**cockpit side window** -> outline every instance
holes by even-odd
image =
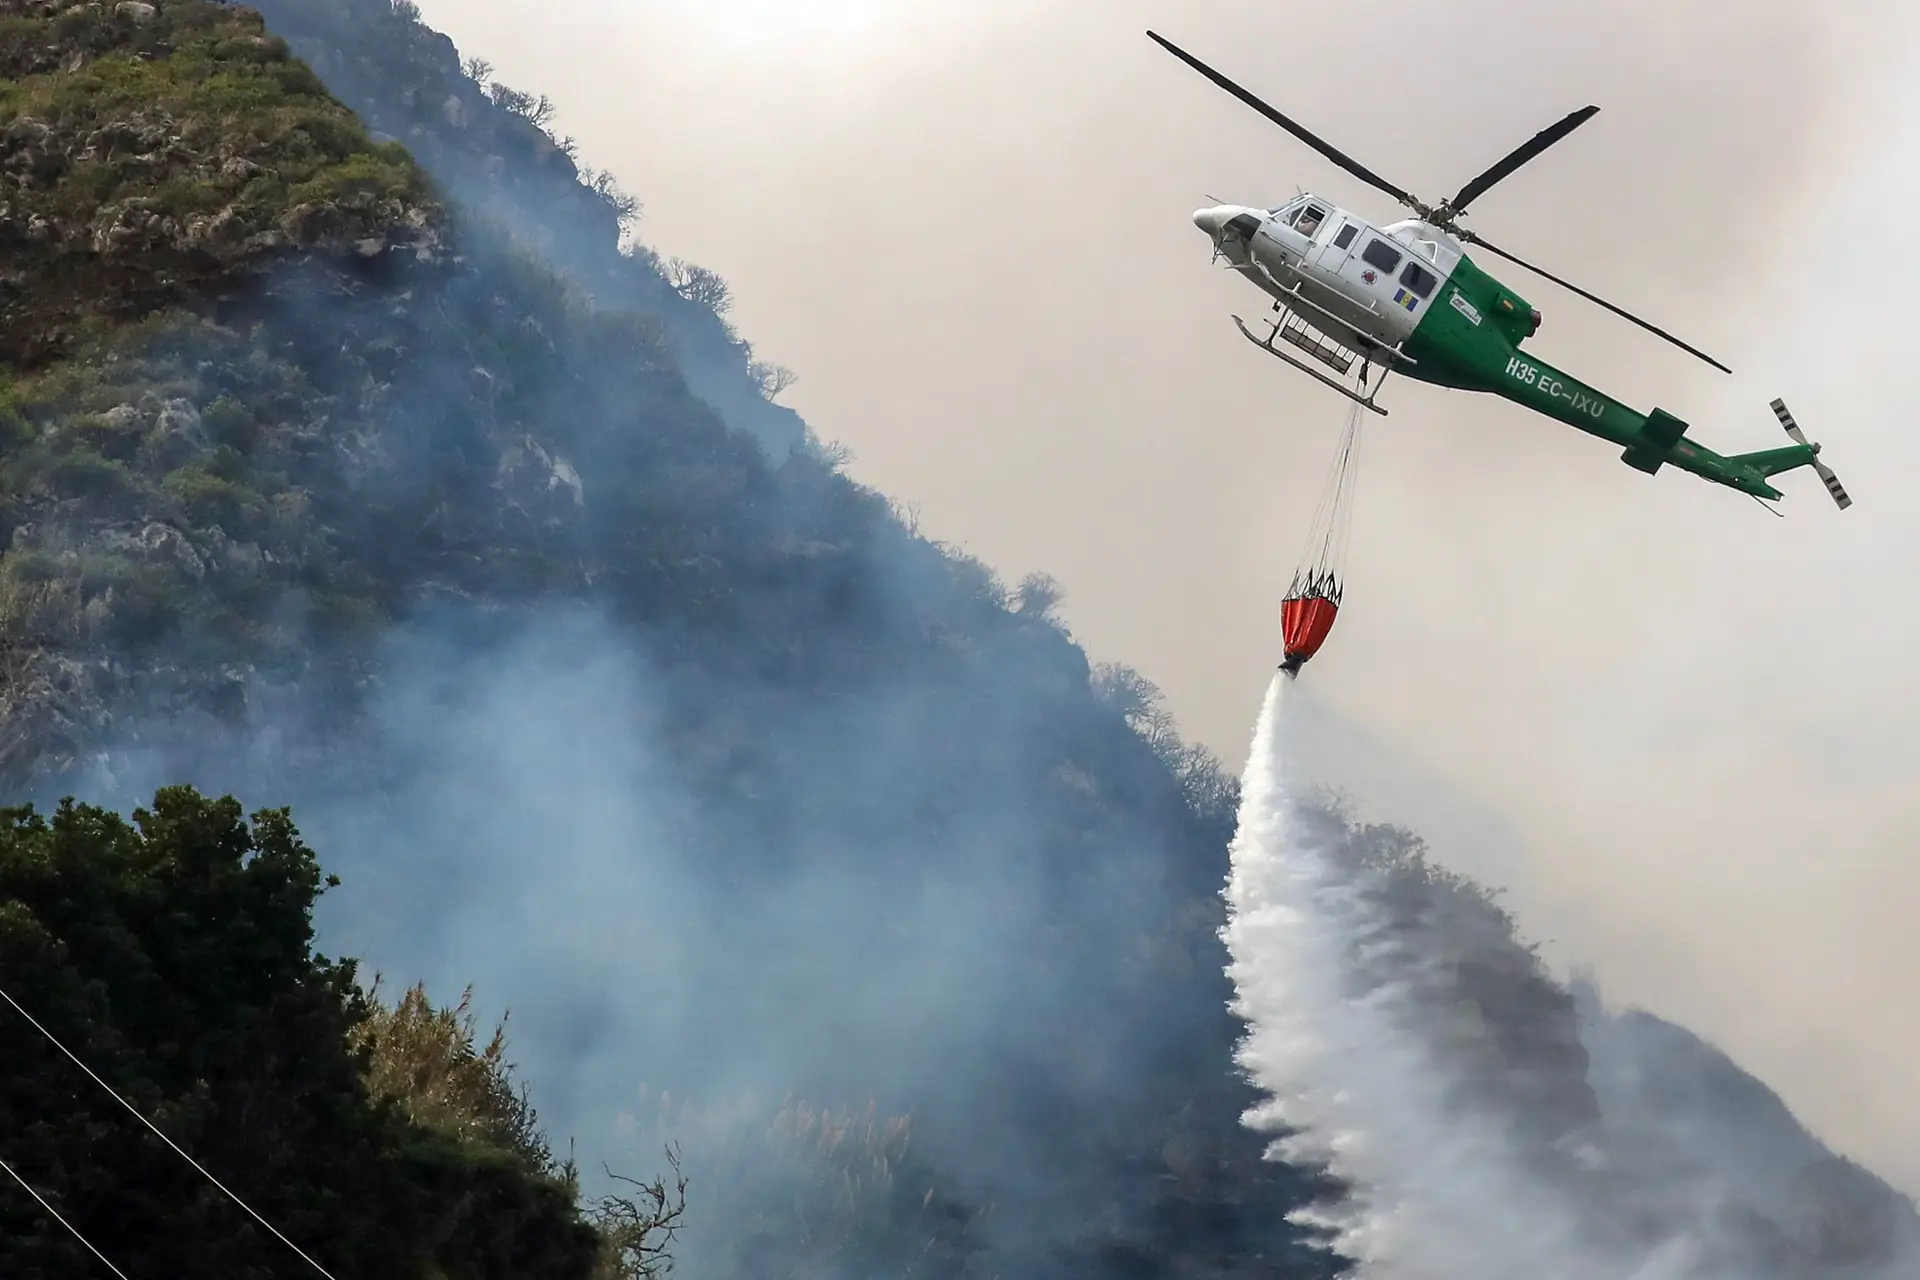
[[[1326,210],[1316,205],[1307,205],[1295,224],[1295,229],[1309,240],[1313,239],[1326,217]]]

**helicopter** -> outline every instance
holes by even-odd
[[[1234,322],[1249,341],[1379,416],[1388,413],[1375,400],[1391,373],[1447,388],[1491,393],[1622,447],[1622,462],[1650,475],[1668,464],[1767,502],[1786,496],[1768,481],[1781,473],[1811,466],[1841,510],[1852,505],[1847,492],[1780,399],[1770,405],[1792,445],[1724,456],[1687,438],[1688,423],[1662,409],[1641,414],[1520,349],[1541,328],[1542,313],[1471,260],[1463,245],[1474,245],[1562,286],[1729,374],[1727,365],[1647,321],[1500,248],[1459,223],[1473,201],[1598,113],[1596,105],[1580,108],[1521,144],[1442,203],[1434,206],[1380,177],[1189,53],[1149,30],[1151,40],[1355,177],[1409,207],[1414,217],[1380,226],[1311,192],[1267,209],[1222,203],[1195,211],[1192,220],[1213,242],[1213,254],[1272,296],[1275,318],[1263,338],[1236,314]],[[1301,359],[1302,355],[1342,378],[1354,377],[1353,387]]]

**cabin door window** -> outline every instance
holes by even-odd
[[[1359,224],[1348,220],[1342,222],[1338,229],[1322,248],[1318,260],[1319,267],[1330,273],[1338,273],[1350,257],[1352,247],[1359,232]]]
[[[1391,275],[1403,260],[1403,255],[1386,241],[1373,238],[1362,252],[1362,259],[1382,275]]]

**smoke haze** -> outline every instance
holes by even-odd
[[[1367,832],[1330,834],[1298,801],[1292,681],[1276,675],[1262,707],[1242,785],[1225,929],[1238,1012],[1249,1026],[1237,1058],[1269,1099],[1246,1119],[1274,1135],[1274,1154],[1303,1167],[1324,1168],[1352,1190],[1341,1199],[1295,1212],[1369,1280],[1438,1280],[1465,1275],[1511,1280],[1548,1274],[1575,1280],[1708,1280],[1814,1274],[1905,1275],[1920,1248],[1920,1216],[1866,1185],[1806,1134],[1771,1095],[1693,1037],[1642,1014],[1612,1015],[1589,986],[1578,995],[1578,1015],[1518,957],[1515,942],[1492,901],[1423,862],[1418,849],[1368,848]]]
[[[1801,542],[1708,524],[1701,487],[1652,486],[1556,434],[1441,395],[1443,432],[1401,413],[1372,432],[1357,589],[1327,658],[1267,707],[1241,787],[1133,669],[1093,662],[1062,621],[1052,567],[1091,585],[1073,618],[1099,655],[1170,663],[1187,722],[1238,760],[1254,671],[1272,672],[1272,604],[1324,462],[1318,402],[1192,320],[1232,306],[1166,178],[1267,187],[1274,139],[1093,5],[588,6],[508,12],[526,40],[435,33],[410,0],[256,0],[267,23],[366,124],[340,145],[409,148],[448,202],[381,204],[402,239],[344,239],[221,283],[215,316],[151,315],[27,386],[36,449],[9,505],[9,776],[43,801],[72,790],[126,809],[172,781],[290,807],[339,885],[322,900],[318,943],[449,1003],[471,982],[482,1019],[505,1008],[544,1132],[577,1157],[588,1194],[661,1170],[661,1143],[680,1139],[695,1189],[677,1259],[690,1275],[1330,1278],[1299,1224],[1323,1227],[1378,1280],[1437,1280],[1431,1270],[1576,1280],[1801,1280],[1830,1266],[1897,1267],[1920,1216],[1872,1174],[1832,1155],[1767,1088],[1683,1027],[1633,1009],[1638,981],[1750,1062],[1818,1011],[1839,1031],[1804,1056],[1824,1137],[1880,1121],[1903,1035],[1891,978],[1863,986],[1852,935],[1821,936],[1863,841],[1797,885],[1786,872],[1830,833],[1779,770],[1901,802],[1898,733],[1865,696],[1768,698],[1786,642],[1722,652],[1710,604],[1756,626],[1780,600],[1724,580],[1763,550],[1805,570]],[[1507,131],[1508,107],[1557,117],[1569,86],[1641,102],[1592,192],[1719,188],[1849,168],[1787,94],[1730,112],[1740,64],[1821,80],[1858,35],[1793,9],[1737,40],[1703,10],[1646,9],[1527,31],[1487,4],[1446,22],[1381,6],[1262,26],[1210,57],[1293,50],[1295,89],[1337,103],[1378,63],[1349,146]],[[592,80],[533,65],[552,42],[624,73],[665,164],[684,129],[714,164],[695,173],[597,172],[632,141],[568,138],[540,91]],[[666,227],[641,225],[619,180],[747,246],[719,265],[793,289],[809,322],[761,332]],[[1736,301],[1807,286],[1737,263],[1818,206],[1806,198],[1673,249],[1695,268],[1738,274]],[[1645,269],[1600,198],[1566,182],[1535,224],[1587,236],[1586,268]],[[1563,332],[1616,359],[1621,386],[1712,399],[1703,378],[1572,316]],[[1503,96],[1415,90],[1524,39],[1579,41],[1563,75],[1519,57]],[[1328,781],[1431,833],[1445,862],[1516,886],[1523,923],[1404,830],[1314,795]],[[819,366],[851,398],[780,406],[769,356]],[[1640,283],[1704,339],[1717,313],[1665,266]],[[1895,647],[1864,608],[1827,646],[1891,663]],[[1720,131],[1694,159],[1641,81]],[[1435,146],[1406,155],[1416,186],[1485,162]],[[1563,984],[1527,941],[1542,929],[1596,975]],[[875,447],[863,487],[819,434]],[[1486,475],[1563,480],[1489,504]],[[1682,603],[1649,620],[1629,568]],[[1827,555],[1879,526],[1826,521]],[[1673,760],[1701,735],[1725,735],[1707,759]],[[1758,777],[1770,807],[1727,805]],[[1778,1005],[1728,1000],[1760,982]]]
[[[1859,500],[1843,517],[1800,475],[1779,522],[1685,476],[1634,474],[1594,442],[1500,405],[1403,385],[1370,433],[1344,618],[1303,691],[1325,733],[1312,768],[1428,834],[1447,862],[1511,886],[1514,906],[1560,962],[1592,962],[1614,997],[1686,1021],[1776,1085],[1825,1138],[1920,1190],[1906,1082],[1920,1069],[1920,1027],[1904,986],[1917,964],[1913,724],[1920,692],[1906,655],[1917,531],[1900,486],[1916,472],[1904,408],[1920,388],[1899,347],[1916,268],[1900,254],[1826,252],[1825,245],[1897,245],[1915,192],[1910,6],[1631,4],[1547,11],[1505,0],[1446,6],[762,4],[426,2],[425,15],[514,84],[555,93],[560,126],[647,200],[645,240],[719,270],[734,283],[741,329],[803,379],[786,397],[823,434],[852,444],[859,477],[920,508],[926,526],[1012,573],[1044,567],[1068,587],[1065,615],[1097,656],[1126,658],[1162,685],[1187,728],[1237,759],[1247,707],[1272,663],[1273,611],[1339,427],[1339,408],[1241,345],[1224,315],[1250,305],[1244,284],[1205,268],[1205,243],[1186,218],[1207,194],[1259,203],[1305,184],[1382,218],[1382,202],[1152,47],[1141,31],[1160,29],[1402,185],[1436,197],[1572,106],[1595,101],[1602,115],[1475,207],[1488,236],[1673,330],[1734,367],[1728,380],[1544,282],[1501,271],[1546,313],[1541,355],[1640,407],[1667,406],[1728,451],[1778,442],[1765,400],[1784,395]]]
[[[665,1140],[683,1142],[702,1217],[676,1254],[692,1274],[726,1274],[792,1185],[756,1186],[766,1153],[727,1166],[725,1142],[763,1130],[784,1097],[913,1117],[913,1138],[963,1204],[993,1207],[992,1240],[1002,1265],[1028,1265],[1143,1210],[1153,1187],[1115,1184],[1112,1155],[1142,1142],[1127,1127],[1162,1122],[1170,1089],[1189,1099],[1231,1089],[1218,962],[1167,954],[1205,945],[1204,928],[1168,927],[1219,868],[1191,858],[1192,836],[1173,824],[1171,782],[1144,743],[1120,733],[1140,758],[1116,773],[1062,708],[1089,704],[1084,664],[1061,704],[1004,696],[1060,657],[1066,642],[1038,622],[1030,649],[1011,642],[963,676],[906,669],[823,698],[657,658],[665,638],[585,609],[547,608],[508,618],[450,605],[401,626],[378,656],[374,715],[345,738],[324,700],[286,689],[241,732],[198,723],[141,727],[84,790],[126,808],[171,778],[292,806],[303,833],[343,884],[323,899],[318,924],[326,951],[363,957],[394,987],[422,980],[442,999],[473,983],[483,1011],[510,1010],[514,1057],[556,1142],[575,1147],[593,1189],[603,1168],[650,1175]],[[1061,746],[1129,794],[1079,811],[1061,802]],[[876,566],[876,591],[897,607],[914,578],[905,558]]]

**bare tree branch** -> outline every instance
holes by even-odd
[[[603,1252],[594,1280],[657,1280],[673,1271],[671,1247],[684,1222],[688,1181],[681,1169],[678,1145],[668,1144],[665,1152],[675,1180],[671,1191],[664,1177],[645,1182],[605,1169],[609,1178],[635,1189],[635,1195],[607,1194],[590,1205],[588,1215],[603,1238]]]

